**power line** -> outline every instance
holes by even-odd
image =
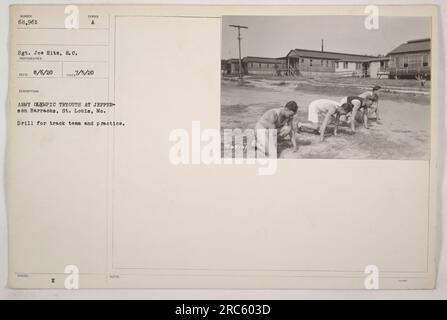
[[[237,36],[239,47],[239,80],[241,84],[243,80],[242,65],[241,46],[241,40],[242,40],[240,31],[241,27],[243,29],[248,29],[248,27],[247,26],[237,25],[229,25],[230,27],[237,28],[238,30],[238,38]]]

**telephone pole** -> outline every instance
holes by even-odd
[[[240,31],[241,27],[243,29],[248,29],[248,27],[247,26],[237,25],[229,25],[230,27],[237,28],[238,30],[238,38],[237,36],[239,47],[239,83],[242,84],[243,80],[242,65],[241,46],[241,40],[242,40]]]

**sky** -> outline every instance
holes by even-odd
[[[249,29],[241,29],[242,43],[242,57],[247,56],[274,57],[285,57],[289,51],[294,48],[314,50],[321,50],[321,39],[324,39],[324,50],[337,52],[374,55],[386,54],[401,44],[410,40],[430,38],[430,17],[379,17],[379,30],[367,30],[364,25],[365,16],[298,16],[293,17],[253,16],[224,16],[222,22],[222,59],[238,58],[238,52],[237,29],[229,27],[230,24],[243,25]]]

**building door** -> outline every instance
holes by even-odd
[[[368,77],[369,75],[369,63],[363,63],[362,66],[363,70],[362,74],[363,72],[363,77]]]

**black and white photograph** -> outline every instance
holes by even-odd
[[[368,27],[363,16],[224,16],[222,22],[221,104],[222,157],[246,157],[250,150],[276,158],[367,159],[398,160],[430,160],[431,17],[398,17],[388,16],[378,17],[377,25]],[[264,139],[264,130],[275,132],[273,138]]]

